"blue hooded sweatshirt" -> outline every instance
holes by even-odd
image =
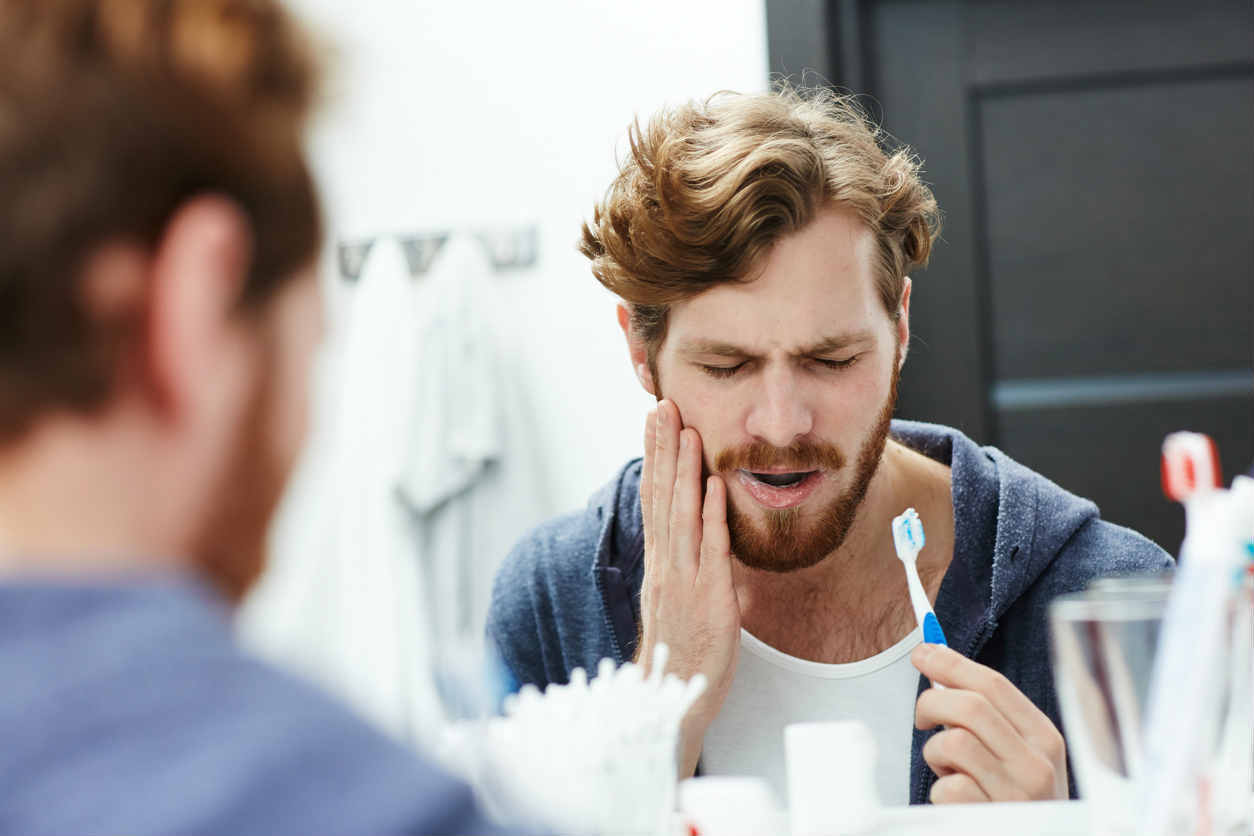
[[[1096,505],[1069,493],[991,447],[981,447],[954,428],[894,420],[893,439],[951,468],[955,531],[954,556],[941,584],[934,609],[953,649],[1003,674],[1063,730],[1051,673],[1047,609],[1054,596],[1083,589],[1093,578],[1114,574],[1156,572],[1168,569],[1173,560],[1153,542],[1130,530],[1101,520]],[[640,461],[629,462],[610,482],[593,496],[587,508],[542,524],[516,546],[497,574],[486,633],[514,680],[513,685],[565,683],[576,666],[592,671],[604,656],[621,663],[634,657],[638,633],[639,597],[643,576],[643,532],[639,498]],[[932,732],[913,731],[909,796],[912,803],[926,803],[935,777],[920,753]],[[920,676],[919,693],[928,686]]]

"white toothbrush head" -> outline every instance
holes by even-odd
[[[914,508],[909,508],[892,520],[892,529],[894,544],[898,557],[905,562],[913,562],[924,546],[925,538],[923,526],[918,514]]]
[[[914,508],[908,508],[891,522],[895,549],[899,559],[903,562],[911,601],[918,623],[923,628],[923,641],[927,643],[946,645],[946,639],[920,581],[916,564],[917,558],[925,543],[924,529],[920,517]]]

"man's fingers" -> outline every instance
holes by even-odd
[[[976,736],[966,729],[959,727],[952,727],[933,735],[924,746],[922,752],[924,759],[933,770],[944,778],[952,777],[956,773],[962,773],[970,777],[989,800],[1002,801],[1029,800],[1028,794],[1013,782],[1006,769],[1006,764],[995,756]]]
[[[659,561],[669,561],[670,547],[668,525],[671,518],[671,506],[676,472],[679,438],[679,426],[678,411],[670,400],[663,400],[658,404],[654,452],[652,487],[652,506],[653,552]]]
[[[650,410],[645,422],[644,439],[644,455],[642,473],[639,485],[646,555],[651,550],[652,542],[651,524],[652,520],[652,498],[653,464],[655,458],[657,410]]]
[[[680,441],[670,518],[671,559],[675,568],[680,568],[690,580],[696,573],[700,548],[701,526],[701,445],[698,433],[692,429],[683,429],[680,433]]]
[[[911,653],[911,661],[918,670],[931,681],[940,683],[948,687],[981,693],[1011,724],[1021,736],[1033,740],[1050,737],[1049,731],[1057,732],[1049,718],[1000,673],[963,656],[950,648],[931,644],[921,644]]]
[[[713,578],[723,576],[730,582],[730,543],[726,515],[726,485],[719,476],[710,476],[706,482],[705,497],[702,512],[702,534],[699,573]]]
[[[1035,800],[1067,798],[1065,747],[1061,734],[1049,719],[1001,674],[961,656],[948,648],[924,645],[912,652],[912,662],[925,676],[949,686],[943,690],[928,689],[916,702],[916,724],[921,730],[943,724],[950,727],[932,740],[960,732],[958,745],[967,745],[967,738],[978,743],[1002,764],[1001,771],[991,777],[960,768],[972,775],[995,801],[1015,800],[1024,797]],[[936,754],[938,763],[952,768],[951,758]],[[996,782],[999,776],[1004,776],[1005,786]]]
[[[985,803],[991,800],[988,796],[970,776],[960,772],[946,775],[939,778],[932,786],[930,794],[930,801],[935,804]]]
[[[1014,727],[983,695],[976,692],[950,688],[941,689],[929,688],[922,693],[916,703],[916,727],[925,730],[940,726],[964,728],[973,734],[999,759],[1014,762],[1030,756],[1030,747]]]

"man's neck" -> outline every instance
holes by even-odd
[[[793,572],[779,573],[751,569],[736,561],[732,567],[745,630],[779,650],[814,662],[841,663],[867,658],[903,639],[916,626],[902,564],[896,555],[891,536],[891,520],[908,507],[915,507],[926,525],[927,543],[917,562],[924,588],[933,601],[953,552],[952,495],[948,468],[890,439],[844,544],[814,566]]]
[[[173,491],[159,489],[165,481],[143,471],[154,458],[153,450],[145,450],[137,435],[117,426],[97,425],[76,418],[52,419],[34,428],[23,439],[0,452],[0,575],[51,575],[59,577],[122,572],[175,569],[178,539],[168,522]]]

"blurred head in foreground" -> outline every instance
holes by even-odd
[[[0,0],[0,305],[0,564],[24,571],[196,569],[232,600],[241,596],[261,570],[265,530],[304,434],[307,370],[322,322],[313,264],[321,234],[316,197],[300,144],[317,83],[309,48],[274,2],[255,0]]]

